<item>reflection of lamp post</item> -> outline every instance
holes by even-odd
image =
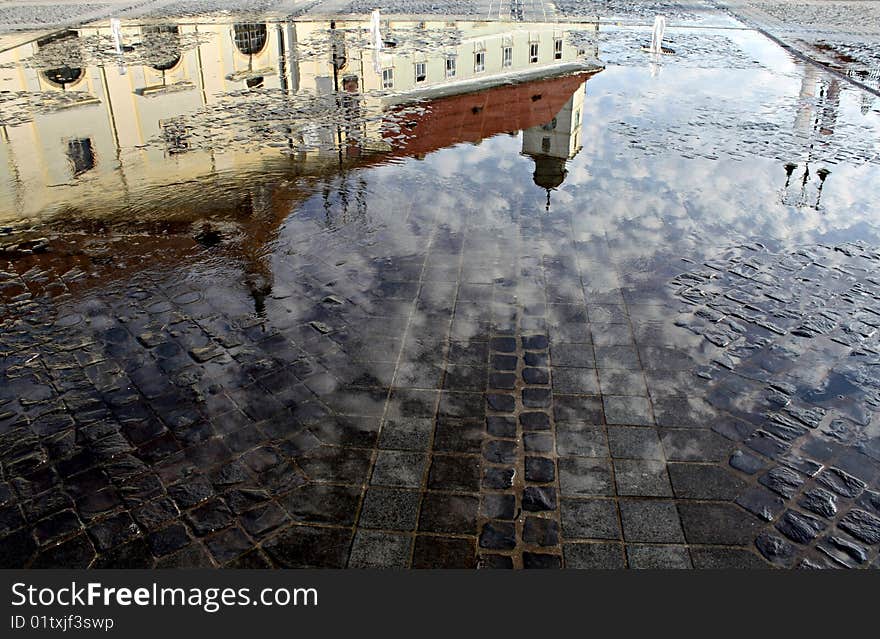
[[[820,183],[817,190],[817,195],[816,202],[814,208],[818,209],[825,180],[830,173],[830,171],[823,167],[818,170],[817,174],[820,180]]]
[[[786,163],[784,167],[786,174],[786,180],[783,188],[782,197],[782,203],[800,208],[806,206],[807,194],[807,186],[811,176],[809,166],[809,159],[805,164],[803,174],[801,180],[801,186],[798,198],[794,201],[788,197],[788,192],[792,176],[797,166],[795,163]],[[823,188],[826,179],[831,172],[826,168],[822,167],[815,172],[819,180],[819,184],[817,188],[817,195],[815,204],[810,207],[818,210],[820,206],[820,202]]]

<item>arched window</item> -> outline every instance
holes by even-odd
[[[264,48],[267,41],[267,27],[265,23],[238,23],[233,25],[233,35],[236,47],[243,55],[258,55]]]
[[[54,85],[64,88],[68,85],[76,83],[86,75],[81,65],[81,55],[77,47],[72,53],[64,55],[70,59],[60,66],[45,69],[41,72],[44,78]],[[56,58],[54,44],[63,40],[70,40],[78,38],[78,32],[68,30],[37,41],[38,49],[49,51],[49,58]]]
[[[81,79],[84,75],[84,69],[77,67],[72,67],[66,65],[52,69],[47,69],[42,71],[45,78],[51,83],[63,88],[68,85],[73,84]]]
[[[157,71],[167,71],[177,66],[181,59],[178,40],[179,30],[176,25],[151,25],[142,27],[143,41],[146,52],[145,58],[150,66]]]

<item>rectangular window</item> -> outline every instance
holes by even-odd
[[[448,57],[450,58],[446,58],[446,77],[449,78],[454,77],[456,73],[456,59],[452,57]]]
[[[384,89],[389,89],[393,88],[394,81],[393,74],[393,69],[388,69],[382,70],[382,81]]]
[[[415,65],[415,81],[418,83],[426,81],[426,62],[416,62]]]
[[[475,54],[474,71],[477,73],[485,71],[485,52],[477,52]]]
[[[94,168],[96,164],[96,160],[93,148],[91,138],[85,138],[83,139],[74,139],[68,141],[68,147],[67,156],[73,168],[73,174],[75,177]]]
[[[502,66],[507,68],[512,66],[512,47],[508,46],[503,47]]]
[[[538,63],[538,57],[539,43],[530,43],[530,63]]]
[[[563,58],[563,43],[562,39],[556,39],[554,43],[554,59],[558,60]]]

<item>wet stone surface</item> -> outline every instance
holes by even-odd
[[[594,76],[554,75],[439,101],[408,99],[402,86],[347,91],[320,84],[337,35],[347,42],[351,61],[367,62],[363,24],[319,24],[257,83],[253,64],[213,74],[231,84],[202,102],[185,102],[186,88],[162,93],[164,127],[112,153],[65,147],[63,180],[35,187],[36,169],[10,150],[23,128],[85,106],[79,91],[3,92],[3,158],[21,170],[1,182],[3,202],[21,204],[60,194],[27,219],[3,217],[0,229],[0,566],[109,567],[664,568],[877,566],[880,545],[880,376],[880,232],[871,216],[878,192],[878,115],[860,93],[796,62],[747,29],[687,29],[669,34],[677,55],[658,61],[642,56],[645,28],[562,26],[566,43],[598,48],[607,68]],[[42,74],[71,54],[91,69],[135,74],[172,49],[187,57],[216,45],[216,36],[176,34],[112,57],[103,38],[61,41],[0,70]],[[474,26],[459,22],[429,32],[405,22],[388,31],[403,65],[462,46]],[[658,3],[558,3],[546,17],[600,13],[644,25]],[[109,205],[96,198],[106,175],[138,175],[125,162],[141,153],[163,169]],[[729,24],[701,3],[662,4],[672,23]],[[220,5],[168,2],[156,16],[209,12]],[[400,0],[383,6],[388,12],[437,13],[432,3]],[[484,3],[447,3],[451,13],[482,14]],[[253,2],[237,17],[251,21],[273,3]],[[301,91],[270,83],[300,72]],[[368,7],[355,2],[336,9],[362,14]],[[208,173],[185,173],[206,159]],[[742,97],[724,99],[732,83]]]

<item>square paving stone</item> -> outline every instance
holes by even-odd
[[[516,407],[515,397],[513,395],[494,393],[490,393],[486,395],[486,405],[489,410],[493,411],[510,413],[514,411]]]
[[[474,419],[465,420],[443,417],[437,419],[432,450],[436,452],[463,453],[470,453],[479,454],[482,449],[482,445],[485,435],[484,418],[478,420]]]
[[[746,487],[746,483],[732,472],[723,466],[712,464],[678,463],[670,463],[667,467],[675,496],[680,499],[697,499],[727,501],[735,499]]]
[[[696,397],[670,397],[668,398],[659,398],[654,401],[654,412],[658,425],[677,428],[711,428],[719,419],[718,413],[704,401]]]
[[[524,406],[530,408],[545,408],[549,407],[551,400],[551,394],[550,389],[544,388],[524,388],[522,391],[522,401]]]
[[[654,426],[654,422],[651,407],[647,398],[603,395],[603,401],[606,423],[617,425]]]
[[[386,416],[390,419],[404,419],[413,417],[422,418],[433,417],[435,413],[435,407],[439,395],[444,399],[449,393],[441,393],[431,390],[418,390],[397,388],[393,390],[387,404]],[[369,399],[370,405],[359,413],[342,413],[345,414],[364,414],[381,416],[384,403],[384,396],[374,392]]]
[[[588,309],[589,317],[591,322],[611,324],[627,324],[629,321],[625,306],[621,304],[600,304],[588,303]]]
[[[544,431],[550,429],[550,418],[548,414],[544,412],[535,411],[521,412],[519,418],[520,423],[524,431]]]
[[[419,522],[419,530],[428,532],[465,534],[474,535],[476,531],[476,519],[479,502],[477,497],[428,492],[424,495]]]
[[[486,417],[486,429],[489,434],[496,437],[515,438],[517,433],[517,423],[516,418],[512,417],[492,415]]]
[[[154,529],[163,523],[179,516],[179,511],[173,501],[167,497],[163,497],[149,502],[136,510],[132,511],[133,516],[138,523],[146,530]]]
[[[518,447],[515,441],[493,439],[485,442],[483,448],[483,458],[490,463],[503,464],[514,464],[517,459],[517,455]]]
[[[524,365],[532,367],[547,367],[549,364],[549,357],[547,353],[541,352],[526,352],[523,356]]]
[[[727,459],[733,445],[730,441],[711,430],[697,429],[668,429],[661,432],[660,436],[666,457],[670,461],[690,461],[697,462],[720,461]]]
[[[664,455],[657,432],[654,428],[626,427],[615,426],[608,428],[608,436],[611,455],[616,458],[664,460]]]
[[[522,556],[523,564],[523,569],[558,569],[562,567],[562,557],[556,554],[540,553],[525,551]]]
[[[394,530],[411,531],[415,529],[421,497],[419,491],[388,488],[372,487],[367,490],[358,523],[358,527]]]
[[[563,499],[560,508],[563,538],[567,540],[578,539],[621,539],[621,534],[616,503],[612,500],[590,499]]]
[[[638,353],[635,348],[631,346],[596,346],[595,351],[596,365],[597,369],[641,370]],[[600,371],[600,384],[602,380]]]
[[[516,513],[516,498],[514,494],[500,493],[484,493],[481,498],[480,515],[489,519],[512,520]]]
[[[339,486],[313,483],[309,483],[283,496],[280,500],[282,505],[296,522],[348,525],[353,524],[361,494],[361,488],[356,486]]]
[[[352,534],[351,528],[337,528],[294,525],[263,543],[263,548],[278,565],[287,568],[344,568],[347,562]]]
[[[684,546],[668,546],[636,545],[628,544],[626,548],[627,558],[629,567],[635,569],[689,569],[693,567],[688,549]]]
[[[421,486],[424,470],[427,460],[425,454],[407,452],[380,450],[375,463],[370,483],[374,485],[379,485],[401,487],[411,487],[415,488]]]
[[[273,502],[269,502],[239,515],[239,520],[241,524],[248,532],[252,536],[256,538],[260,538],[281,527],[290,522],[290,520],[286,512],[279,506]]]
[[[517,367],[517,357],[514,355],[509,355],[493,354],[491,362],[492,368],[496,371],[515,371]]]
[[[516,547],[516,530],[513,522],[506,522],[497,521],[493,522],[488,522],[484,524],[479,536],[478,543],[480,547],[492,550],[511,550]]]
[[[380,418],[371,417],[337,416],[320,420],[309,428],[312,433],[324,443],[343,446],[374,447],[376,443],[380,428]]]
[[[449,365],[446,369],[446,373],[443,383],[443,388],[448,390],[461,391],[482,392],[486,386],[487,374],[487,369],[482,367],[462,366],[457,366]]]
[[[699,569],[767,569],[769,565],[752,552],[746,550],[734,548],[700,547],[690,546],[690,553],[694,568]]]
[[[760,486],[755,486],[746,489],[736,497],[735,502],[759,518],[766,521],[771,521],[777,517],[784,508],[784,502],[779,496]]]
[[[178,522],[160,530],[154,531],[147,536],[147,540],[154,555],[160,557],[180,549],[189,544],[191,541],[185,526]]]
[[[573,323],[567,322],[565,323],[551,324],[549,327],[549,332],[552,343],[567,343],[590,344],[592,340],[592,337],[589,325],[583,322],[577,322]]]
[[[560,457],[558,461],[560,489],[563,496],[605,496],[614,494],[610,465],[607,460],[590,458],[572,457]]]
[[[549,369],[545,368],[528,367],[523,369],[521,375],[524,383],[534,385],[546,385],[550,383],[550,378]]]
[[[511,372],[493,372],[489,374],[489,383],[488,387],[491,389],[506,390],[514,390],[516,386],[516,374]]]
[[[760,522],[753,516],[731,503],[713,503],[681,502],[677,505],[686,540],[690,544],[696,544],[738,546],[750,546],[760,530]]]
[[[358,530],[355,535],[348,563],[349,568],[401,569],[408,568],[413,540],[412,536],[406,535],[365,530]]]
[[[361,484],[367,482],[371,459],[371,451],[355,449],[328,447],[323,446],[312,450],[302,457],[297,458],[297,463],[310,479],[318,481],[335,482],[353,484]]]
[[[530,516],[525,519],[523,527],[522,537],[524,542],[540,546],[556,546],[559,542],[559,527],[556,520],[548,518]]]
[[[585,423],[598,424],[604,423],[604,414],[602,401],[600,397],[588,396],[558,395],[554,393],[554,416],[557,421],[572,421]]]
[[[210,498],[215,494],[212,486],[208,479],[200,476],[197,476],[168,488],[168,492],[180,509],[187,509]]]
[[[525,477],[526,481],[540,483],[546,483],[554,481],[556,476],[554,460],[550,458],[529,456],[525,458]]]
[[[554,443],[552,435],[548,433],[523,433],[523,447],[526,452],[543,453],[552,453],[554,450]]]
[[[127,512],[122,512],[104,519],[90,526],[88,532],[96,544],[99,550],[107,550],[140,536],[141,532]],[[209,532],[201,523],[197,527],[196,534]],[[201,517],[198,521],[201,522]]]
[[[57,568],[84,569],[89,567],[96,555],[94,546],[85,534],[79,534],[56,545],[43,548],[34,559],[31,568]]]
[[[433,455],[431,463],[428,480],[428,488],[434,490],[465,491],[475,492],[479,490],[480,480],[480,461],[478,457],[461,455]]]
[[[379,444],[381,448],[390,449],[424,451],[429,448],[435,422],[429,418],[409,418],[398,420],[386,420],[381,429]]]
[[[418,535],[416,538],[412,564],[412,568],[421,569],[473,569],[476,565],[475,542],[471,539],[465,539],[422,535]]]
[[[64,510],[53,514],[46,518],[34,524],[32,528],[35,536],[37,540],[41,545],[45,545],[64,536],[68,536],[73,532],[78,531],[82,528],[82,524],[76,513],[72,510]],[[19,525],[24,521],[18,521]]]
[[[619,369],[599,368],[598,373],[600,383],[601,393],[607,395],[630,396],[636,396],[647,397],[648,394],[644,376],[641,371]]]
[[[497,338],[493,338],[490,342],[490,346],[493,351],[505,353],[510,353],[515,352],[517,348],[516,339],[511,337],[499,337]]]
[[[549,342],[546,335],[532,335],[521,337],[521,342],[524,350],[543,350],[549,347]]]
[[[598,378],[594,369],[590,368],[569,368],[554,366],[551,373],[551,383],[554,393],[560,394],[583,395],[598,395],[600,392]]]
[[[211,554],[221,565],[229,562],[249,551],[253,548],[253,543],[241,529],[237,527],[231,527],[205,539],[205,544],[208,548]]]
[[[629,496],[672,496],[672,490],[664,462],[647,460],[618,460],[613,461],[618,494]]]
[[[474,340],[467,342],[454,341],[450,343],[447,358],[451,364],[462,365],[486,365],[488,357],[488,343]]]
[[[535,486],[528,486],[523,490],[522,499],[522,507],[524,511],[537,512],[555,510],[557,503],[556,492],[555,488],[545,486],[541,487]]]
[[[767,461],[746,451],[736,450],[731,453],[727,463],[733,468],[735,468],[742,473],[753,475],[759,471],[765,469],[768,465]]]
[[[599,346],[634,346],[633,333],[628,323],[619,324],[617,323],[591,322],[590,325],[593,343]]]
[[[443,369],[439,366],[433,364],[420,362],[407,362],[399,364],[393,379],[394,386],[398,388],[411,388],[428,390],[439,389],[441,380],[443,375]]]
[[[561,456],[601,457],[605,458],[609,456],[609,449],[605,429],[601,426],[571,422],[559,422],[556,426],[557,452]]]
[[[612,570],[625,568],[624,553],[622,545],[617,543],[565,543],[563,549],[565,561],[565,567],[571,569],[589,569]]]
[[[550,349],[550,355],[553,366],[594,369],[595,362],[592,344],[564,343],[554,343]]]
[[[674,543],[681,543],[685,541],[675,503],[664,501],[643,501],[621,500],[619,505],[623,527],[624,539],[629,542]]]
[[[501,490],[508,489],[512,487],[515,474],[515,469],[508,467],[488,467],[483,469],[483,474],[481,484],[482,487],[492,489]]]

